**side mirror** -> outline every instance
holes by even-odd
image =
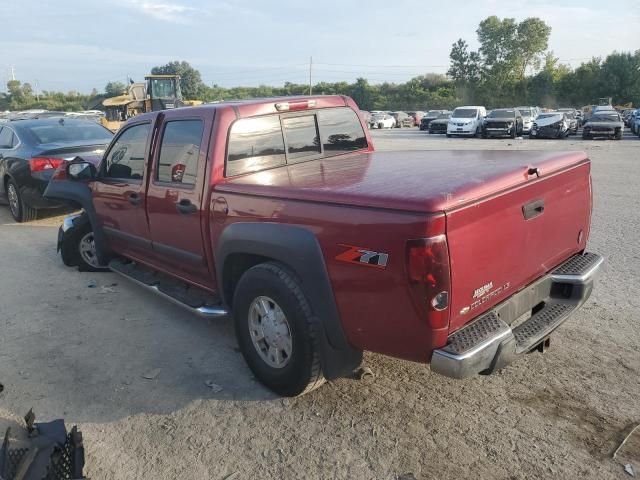
[[[67,166],[67,174],[68,178],[72,180],[77,181],[87,182],[95,180],[97,173],[96,167],[92,163],[80,160],[71,162]]]

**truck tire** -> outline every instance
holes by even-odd
[[[615,136],[615,140],[622,140],[623,136],[623,132],[622,129],[620,129],[616,131]]]
[[[20,223],[35,220],[37,217],[37,210],[31,207],[25,203],[23,198],[17,185],[12,179],[9,179],[6,184],[6,189],[10,212],[15,221]]]
[[[270,262],[257,265],[247,270],[239,280],[234,295],[233,308],[236,337],[245,360],[257,379],[274,392],[283,396],[296,396],[305,394],[321,386],[325,381],[321,366],[317,334],[311,309],[295,274],[282,264],[277,262]]]
[[[108,268],[100,266],[95,250],[95,243],[93,237],[93,232],[90,223],[85,223],[77,228],[73,228],[63,239],[61,246],[61,255],[63,263],[67,266],[77,266],[78,270],[82,272],[95,272],[108,271]]]

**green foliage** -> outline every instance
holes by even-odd
[[[116,81],[111,82],[107,83],[104,89],[107,98],[121,95],[128,89],[124,83]]]
[[[152,67],[151,74],[173,74],[180,75],[180,84],[182,93],[184,98],[190,100],[200,99],[202,95],[205,86],[201,78],[200,72],[194,68],[186,61],[173,61],[161,66]]]

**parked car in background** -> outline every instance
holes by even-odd
[[[406,112],[400,111],[391,112],[391,114],[395,119],[396,123],[394,124],[395,128],[412,127],[414,122],[413,118],[409,116]]]
[[[447,138],[456,135],[474,136],[481,133],[482,123],[486,115],[486,108],[483,106],[465,106],[456,108],[453,112],[448,124],[447,133]]]
[[[619,114],[616,111],[602,110],[601,111],[594,113],[587,122],[583,125],[582,138],[585,139],[591,139],[597,137],[602,137],[613,138],[620,141],[623,138],[624,124]]]
[[[8,203],[11,214],[16,221],[21,222],[33,220],[37,217],[37,210],[59,207],[59,203],[43,199],[42,195],[55,169],[63,163],[79,156],[85,157],[100,156],[114,135],[111,131],[93,122],[60,117],[54,118],[13,121],[0,124],[0,197],[4,197]]]
[[[569,122],[564,112],[550,112],[538,115],[533,123],[531,130],[529,134],[529,138],[564,138],[569,135]]]
[[[576,116],[576,110],[572,108],[564,108],[557,111],[565,113],[565,115],[569,123],[569,135],[576,135],[578,131],[578,122]]]
[[[632,133],[636,134],[640,134],[640,132],[638,128],[637,127],[638,123],[637,123],[640,118],[640,108],[635,110],[629,115],[629,117],[627,125],[630,129]]]
[[[372,129],[376,128],[380,129],[385,128],[394,128],[396,123],[396,119],[391,115],[385,112],[381,112],[373,113],[373,111],[369,123],[369,127]]]
[[[420,124],[420,131],[428,131],[430,122],[438,118],[439,115],[446,112],[446,110],[429,110],[423,117]]]
[[[529,133],[534,120],[537,114],[537,110],[536,107],[530,106],[521,106],[516,108],[520,113],[522,117],[523,123],[523,129],[522,133],[527,134]]]
[[[509,109],[496,109],[491,111],[484,119],[482,125],[482,137],[485,138],[500,136],[508,136],[512,138],[522,135],[523,127],[523,119],[519,110],[514,108]]]
[[[425,114],[425,112],[421,111],[417,111],[413,112],[408,112],[408,114],[412,117],[414,121],[414,125],[412,126],[420,126],[421,121]]]
[[[581,127],[583,123],[584,115],[581,109],[576,109],[576,118],[578,126],[579,127]]]
[[[429,124],[429,134],[446,134],[449,121],[450,117],[451,119],[452,112],[444,112],[439,115],[436,119],[432,120]]]

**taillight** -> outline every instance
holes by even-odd
[[[303,110],[316,107],[316,100],[310,99],[312,100],[297,100],[285,102],[277,103],[275,105],[276,110],[281,111],[290,111]]]
[[[407,241],[407,271],[411,288],[422,309],[427,309],[427,321],[433,329],[447,328],[449,321],[450,289],[450,271],[447,241],[445,235],[440,235],[433,237]]]
[[[64,159],[57,158],[41,157],[34,157],[29,160],[30,168],[31,172],[37,172],[47,170],[55,169],[59,167],[63,162],[64,164]]]

